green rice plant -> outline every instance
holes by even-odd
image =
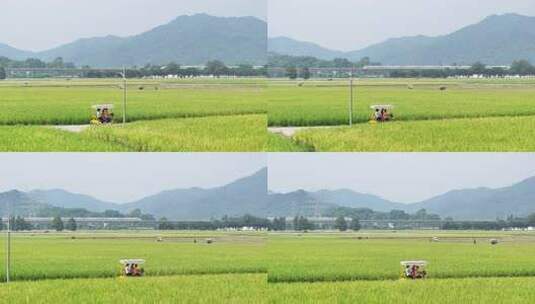
[[[169,119],[149,121],[142,121],[131,123],[124,127],[119,124],[111,126],[96,126],[79,133],[56,130],[51,127],[25,126],[0,126],[0,151],[7,152],[111,152],[118,151],[141,152],[150,152],[167,151],[171,152],[196,151],[250,152],[263,151],[266,145],[266,115],[240,115],[238,116],[230,116],[178,119]]]
[[[109,142],[105,142],[89,137],[83,137],[77,134],[56,130],[49,127],[25,126],[0,126],[0,152],[95,152],[108,152],[127,151],[127,148],[117,144]]]
[[[265,151],[270,152],[311,152],[312,148],[297,144],[296,142],[288,138],[283,137],[282,135],[269,133],[268,136]]]
[[[266,141],[266,115],[241,115],[239,116],[228,116],[182,119],[171,119],[152,121],[134,122],[124,127],[120,125],[109,127],[99,127],[91,128],[83,133],[82,137],[125,147],[130,151],[149,152],[165,151],[170,152],[252,152],[263,151]]]
[[[314,283],[268,284],[269,303],[380,303],[420,303],[424,304],[469,303],[531,303],[535,301],[535,291],[532,287],[535,282],[535,278],[476,278],[472,279],[456,279],[413,281],[404,280],[400,281],[372,281],[324,283]]]
[[[430,278],[504,277],[512,277],[535,276],[535,265],[532,258],[535,253],[535,235],[520,235],[506,237],[497,233],[502,242],[496,246],[491,245],[488,237],[481,237],[477,234],[460,237],[454,235],[449,237],[443,235],[440,242],[430,242],[431,237],[398,237],[392,234],[376,238],[374,234],[348,233],[344,234],[316,235],[288,235],[270,236],[267,247],[267,256],[268,278],[269,282],[309,282],[363,280],[396,280],[400,278],[401,270],[400,262],[410,260],[426,260],[430,263],[427,269]],[[478,240],[476,245],[472,242],[474,238]]]
[[[265,241],[264,234],[226,233],[160,233],[156,232],[141,234],[135,232],[122,234],[110,233],[65,233],[56,234],[14,234],[12,242],[12,262],[11,277],[13,281],[53,279],[86,278],[109,278],[119,276],[121,270],[120,259],[131,258],[140,258],[146,260],[145,268],[147,276],[195,274],[263,273],[267,271],[262,261],[264,256]],[[0,262],[0,282],[5,281],[5,264]],[[5,246],[1,246],[0,256],[5,257]],[[206,244],[206,238],[213,238],[213,244]],[[5,236],[1,235],[0,244],[4,244]],[[164,242],[157,242],[158,237],[162,237]]]
[[[256,275],[246,274],[244,275],[216,275],[194,276],[181,276],[138,278],[55,280],[32,282],[17,282],[7,285],[0,284],[0,297],[4,303],[30,303],[34,304],[58,302],[65,303],[197,303],[265,303],[267,298],[267,287],[265,275],[260,274]]]
[[[514,116],[535,115],[535,82],[522,82],[514,80],[417,80],[413,79],[399,80],[358,80],[355,87],[354,122],[367,122],[373,114],[370,105],[389,104],[396,106],[394,112],[397,120],[418,120]],[[347,125],[349,121],[349,86],[347,81],[308,81],[299,87],[299,81],[290,82],[270,81],[267,90],[269,126],[306,126],[329,125]],[[443,91],[438,89],[444,85],[449,89]]]
[[[250,83],[240,80],[233,81],[229,80],[225,83],[215,83],[209,80],[195,82],[186,80],[170,82],[166,81],[160,82],[145,80],[135,80],[128,85],[127,121],[131,121],[223,115],[254,114],[266,113],[266,103],[264,95],[264,87],[260,82],[254,81]],[[123,92],[121,80],[88,80],[82,81],[52,80],[50,81],[12,81],[0,87],[0,125],[16,125],[20,124],[47,125],[88,124],[93,113],[91,106],[97,104],[114,104],[116,118],[121,121],[122,113]]]
[[[294,140],[319,152],[333,152],[337,151],[352,152],[528,152],[535,151],[535,142],[531,135],[535,127],[535,115],[525,117],[502,117],[473,119],[453,119],[430,121],[398,122],[379,124],[360,124],[351,128],[346,127],[306,130],[299,132],[294,136]]]

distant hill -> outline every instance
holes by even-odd
[[[26,216],[31,216],[37,213],[41,209],[47,206],[43,204],[34,200],[24,192],[14,190],[9,192],[0,193],[0,217],[5,217],[9,215]]]
[[[132,66],[142,66],[149,63],[154,64],[166,64],[173,61],[183,65],[202,65],[211,60],[220,60],[230,65],[243,64],[262,65],[266,63],[267,35],[267,23],[254,17],[216,17],[204,14],[199,14],[191,16],[181,16],[167,24],[160,26],[141,34],[128,37],[111,36],[83,39],[46,51],[34,53],[17,50],[5,45],[0,45],[0,55],[15,59],[33,57],[48,61],[61,56],[65,62],[74,62],[77,66],[88,65],[94,67],[119,67],[123,65]]]
[[[396,209],[404,209],[406,204],[392,202],[375,195],[358,193],[352,190],[343,189],[339,190],[323,190],[311,193],[315,199],[326,203],[339,205],[343,207],[358,208],[369,208],[375,211],[387,212]]]
[[[268,211],[262,216],[271,217],[293,216],[297,215],[310,216],[315,216],[318,212],[320,215],[324,211],[330,208],[336,207],[337,205],[324,202],[316,199],[312,193],[303,190],[299,190],[288,193],[271,193],[270,192],[266,210]]]
[[[447,35],[433,37],[421,36],[394,38],[368,47],[361,50],[349,52],[340,52],[327,49],[311,43],[281,38],[269,39],[268,49],[273,52],[295,56],[301,56],[305,55],[330,60],[336,57],[343,57],[355,61],[367,56],[384,65],[448,65],[452,64],[467,65],[480,61],[490,65],[510,65],[514,60],[525,59],[535,62],[535,17],[524,16],[516,14],[492,15],[477,24],[468,26]]]
[[[455,219],[470,219],[493,220],[498,217],[503,219],[510,215],[525,216],[531,213],[535,213],[535,177],[534,177],[511,186],[498,189],[491,189],[485,188],[458,190],[452,191],[447,193],[416,204],[409,205],[409,210],[414,211],[423,207],[430,212],[438,214],[444,217],[452,217]]]
[[[295,56],[309,56],[321,59],[327,60],[331,60],[338,57],[347,57],[346,53],[339,51],[331,50],[314,43],[300,41],[286,37],[277,37],[273,38],[268,38],[268,50],[273,53],[280,54]]]
[[[291,216],[296,214],[307,215],[314,215],[314,208],[321,210],[335,206],[355,208],[367,208],[376,211],[388,212],[395,209],[413,213],[421,209],[425,209],[430,213],[437,214],[444,218],[449,217],[459,220],[494,220],[498,217],[505,218],[509,215],[526,216],[535,212],[535,177],[534,177],[511,186],[498,189],[492,189],[484,188],[455,190],[414,204],[403,204],[389,201],[373,195],[364,194],[349,190],[324,190],[316,192],[309,192],[301,190],[284,194],[276,193],[270,193],[270,214],[278,216],[284,215]]]
[[[494,220],[498,217],[505,218],[509,215],[524,216],[535,212],[535,177],[526,180],[508,187],[496,189],[483,188],[454,190],[417,203],[405,204],[390,201],[374,195],[360,193],[350,190],[324,190],[313,192],[302,190],[285,193],[267,193],[267,169],[263,169],[253,175],[243,178],[224,186],[208,189],[195,188],[169,190],[131,203],[117,204],[102,201],[83,195],[70,193],[60,190],[23,192],[15,191],[0,193],[0,214],[6,216],[7,201],[19,215],[29,216],[49,206],[68,208],[81,208],[96,212],[101,212],[107,209],[116,210],[125,213],[138,208],[144,213],[152,214],[158,218],[164,216],[172,220],[207,220],[213,218],[220,218],[224,216],[239,216],[247,214],[263,217],[304,215],[309,216],[320,215],[335,207],[366,208],[376,211],[386,212],[396,209],[412,213],[422,208],[441,217],[452,217],[457,220]]]
[[[72,193],[59,189],[55,189],[53,190],[37,190],[29,192],[26,195],[34,201],[52,205],[56,207],[69,208],[81,208],[96,212],[102,212],[106,210],[120,210],[120,205],[114,203],[101,201],[90,196],[86,195]]]
[[[0,43],[0,57],[6,57],[13,60],[20,60],[25,59],[28,57],[32,56],[32,53],[17,49],[10,46],[9,45]]]
[[[267,169],[264,169],[251,176],[243,178],[225,186],[211,189],[191,188],[193,189],[180,189],[163,192],[132,203],[126,204],[122,206],[123,210],[129,211],[138,208],[144,212],[152,214],[157,217],[161,217],[165,216],[169,219],[184,220],[204,220],[214,218],[220,218],[226,215],[231,216],[240,216],[246,214],[261,216],[266,212],[265,208],[267,197]]]

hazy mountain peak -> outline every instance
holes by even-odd
[[[137,35],[126,37],[109,36],[84,38],[43,52],[31,53],[0,45],[0,55],[13,59],[25,59],[32,57],[46,61],[50,61],[60,56],[67,62],[72,62],[79,66],[86,65],[97,67],[143,66],[148,63],[157,64],[166,64],[173,61],[183,65],[202,65],[211,60],[220,60],[229,65],[242,64],[262,65],[266,63],[267,57],[266,51],[267,25],[265,21],[252,17],[217,17],[204,14],[188,15],[180,16],[168,23],[146,31]]]
[[[525,59],[535,63],[535,17],[531,17],[513,13],[490,16],[478,23],[466,26],[449,34],[432,37],[420,35],[415,36],[391,38],[360,50],[348,52],[341,52],[295,40],[284,40],[279,37],[269,39],[269,50],[282,55],[303,56],[311,56],[331,60],[337,57],[342,57],[355,61],[359,60],[364,57],[370,57],[373,61],[382,63],[384,65],[447,65],[455,63],[469,65],[479,61],[489,65],[508,65],[516,60]]]

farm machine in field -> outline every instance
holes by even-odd
[[[394,113],[393,115],[394,106],[392,105],[373,105],[369,108],[373,110],[373,112],[370,118],[370,122],[373,123],[386,122],[393,121],[394,119]]]
[[[420,279],[424,279],[427,277],[427,273],[426,268],[429,262],[425,261],[402,261],[401,264],[402,268],[401,273],[401,277],[404,279],[410,279],[415,280]]]
[[[90,122],[91,125],[101,125],[112,124],[114,120],[114,111],[113,113],[114,105],[112,104],[99,104],[101,105],[96,105],[92,106],[92,108],[94,112]]]
[[[146,264],[145,263],[145,260],[141,259],[123,259],[118,262],[122,265],[121,271],[121,275],[124,277],[139,277],[143,276],[145,271],[142,265]]]

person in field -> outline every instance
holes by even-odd
[[[377,108],[375,114],[374,112],[375,120],[378,121],[382,121],[382,114],[380,110],[378,109]]]
[[[390,119],[390,115],[387,109],[383,109],[382,112],[382,120],[385,121],[389,121]]]
[[[411,270],[410,265],[406,265],[405,274],[405,275],[407,278],[411,278]]]
[[[124,270],[125,275],[127,276],[131,276],[132,274],[130,264],[126,264]]]
[[[102,109],[100,117],[100,122],[104,124],[107,124],[112,122],[112,116],[110,114],[108,109],[104,108],[105,109]]]

